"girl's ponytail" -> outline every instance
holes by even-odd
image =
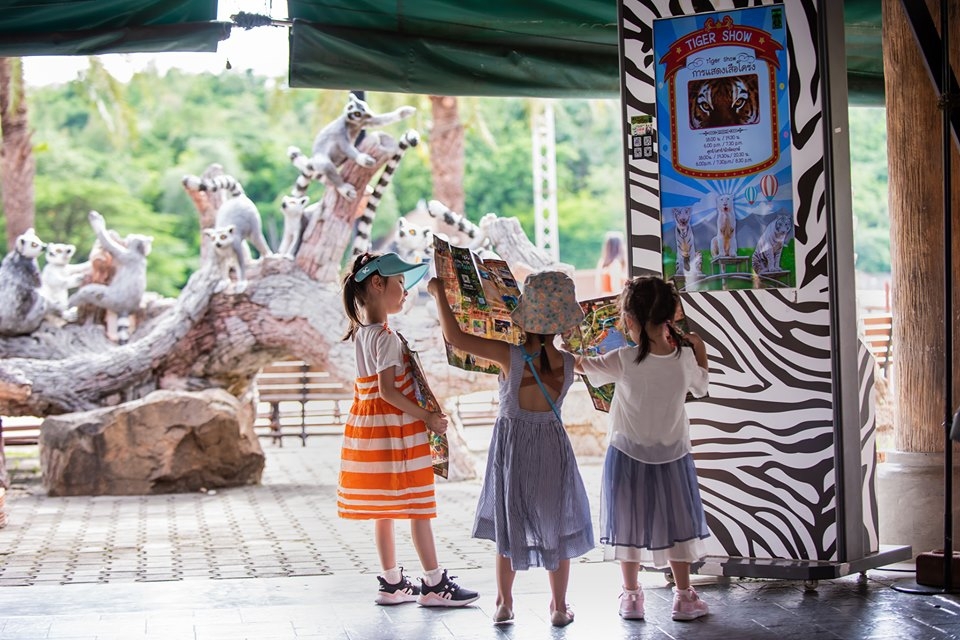
[[[349,272],[344,277],[342,283],[342,297],[345,312],[349,321],[349,327],[342,339],[344,341],[353,339],[357,331],[363,324],[361,316],[361,311],[364,304],[364,293],[369,279],[362,282],[356,282],[355,275],[361,267],[376,256],[369,253],[364,253],[356,257]]]

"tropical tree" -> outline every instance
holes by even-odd
[[[432,127],[430,133],[430,159],[434,198],[443,202],[455,212],[465,213],[465,194],[464,181],[465,153],[464,142],[465,138],[464,127],[460,119],[457,97],[432,95],[428,97],[431,105]]]
[[[20,58],[0,58],[0,128],[2,132],[2,143],[0,147],[0,173],[2,177],[1,189],[8,251],[12,248],[17,237],[27,229],[34,226],[34,197],[33,182],[35,169],[22,64]]]

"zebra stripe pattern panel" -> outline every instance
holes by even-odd
[[[797,289],[683,293],[686,316],[708,346],[711,376],[710,397],[687,404],[703,500],[713,537],[707,541],[710,554],[746,557],[834,560],[838,557],[829,293],[823,133],[815,0],[760,1],[730,0],[623,0],[621,4],[621,93],[626,154],[630,117],[655,114],[653,19],[774,4],[785,6],[788,38],[793,180],[792,189],[795,219]],[[628,220],[633,274],[662,273],[658,156],[634,160],[628,152],[625,162]],[[863,460],[872,455],[872,421],[862,432]],[[867,515],[864,524],[876,540],[876,522]],[[871,496],[864,513],[875,512],[875,496]],[[872,388],[872,380],[861,388],[862,401]],[[872,475],[872,464],[864,472]]]

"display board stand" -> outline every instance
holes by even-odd
[[[911,547],[878,544],[873,359],[857,335],[846,84],[842,3],[807,0],[769,1],[738,8],[732,0],[680,4],[669,0],[620,0],[622,105],[627,157],[625,168],[631,273],[677,274],[688,321],[707,343],[711,375],[710,397],[687,405],[699,481],[711,536],[700,574],[813,581],[835,578],[912,559]],[[714,277],[728,266],[744,277]],[[792,213],[792,227],[776,222]]]

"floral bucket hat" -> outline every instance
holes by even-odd
[[[575,284],[570,275],[557,271],[543,271],[526,276],[522,295],[519,304],[511,314],[512,320],[527,333],[548,334],[560,334],[578,325],[584,317],[584,313],[576,297]]]

